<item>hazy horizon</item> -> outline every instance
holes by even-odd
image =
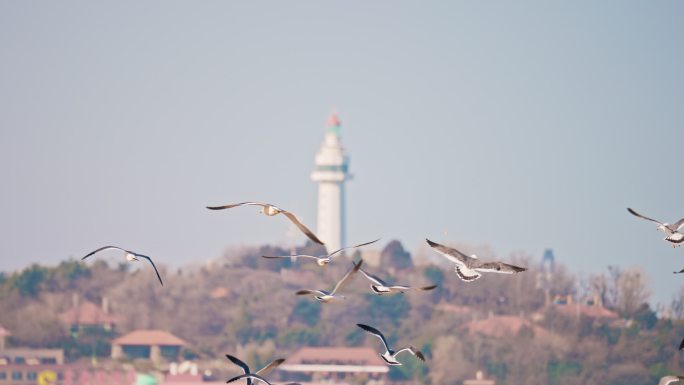
[[[315,228],[316,186],[309,178],[329,113],[336,108],[342,121],[342,137],[354,179],[347,184],[347,241],[353,243],[376,239],[398,239],[413,253],[426,239],[490,246],[499,258],[520,250],[539,257],[547,247],[576,275],[603,271],[609,265],[644,267],[653,289],[652,303],[668,303],[684,282],[684,277],[671,273],[684,267],[684,248],[672,249],[652,224],[629,215],[627,207],[670,223],[684,216],[684,207],[663,194],[683,188],[678,172],[684,101],[683,3],[623,1],[556,3],[537,1],[496,4],[472,2],[277,3],[170,2],[124,3],[57,2],[0,2],[0,136],[0,157],[5,184],[2,190],[0,229],[6,241],[0,259],[0,271],[20,269],[33,263],[50,264],[111,244],[146,253],[161,264],[180,266],[219,256],[228,245],[303,244],[304,236],[290,237],[286,219],[260,217],[252,207],[212,213],[204,206],[250,200],[268,201],[295,212],[307,225]]]

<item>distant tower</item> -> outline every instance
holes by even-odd
[[[350,178],[348,171],[349,158],[344,153],[340,138],[341,122],[334,111],[326,122],[327,129],[324,140],[315,159],[316,168],[311,175],[312,180],[319,183],[318,200],[317,236],[325,243],[328,251],[333,251],[342,247],[345,243],[345,205],[344,182]]]
[[[544,288],[545,296],[545,301],[546,305],[550,305],[550,292],[552,285],[553,275],[555,271],[555,259],[554,254],[552,249],[546,249],[543,255],[540,268],[540,273],[538,276],[538,287]]]

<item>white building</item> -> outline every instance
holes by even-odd
[[[349,158],[345,154],[341,143],[340,134],[341,123],[336,113],[333,112],[326,122],[327,129],[324,140],[315,159],[316,168],[311,175],[312,180],[319,183],[318,200],[317,236],[326,244],[327,250],[331,251],[339,249],[345,245],[345,203],[344,182],[351,178],[348,172]]]

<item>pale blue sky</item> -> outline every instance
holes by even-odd
[[[263,199],[293,211],[315,228],[316,185],[308,179],[329,112],[336,106],[343,122],[343,141],[350,155],[354,180],[348,184],[348,241],[398,238],[414,252],[425,237],[489,245],[501,256],[520,249],[539,256],[547,246],[576,273],[599,271],[609,264],[646,266],[658,300],[668,301],[684,281],[670,272],[684,267],[684,248],[672,250],[650,224],[632,217],[624,210],[628,206],[671,222],[683,216],[681,166],[684,119],[684,3],[680,1],[543,1],[525,2],[278,1],[245,2],[90,2],[0,1],[0,163],[2,174],[0,230],[3,242],[0,270],[18,269],[35,262],[53,264],[65,258],[79,256],[107,243],[147,253],[160,263],[175,266],[217,258],[228,245],[289,242],[287,221],[260,217],[252,208],[218,213],[204,209],[204,205]]]

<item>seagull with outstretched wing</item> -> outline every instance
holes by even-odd
[[[264,367],[258,371],[253,374],[260,376],[265,375],[277,367],[285,361],[285,359],[278,359],[271,362]],[[229,360],[242,369],[244,374],[252,374],[250,369],[248,365],[244,362],[236,357],[228,354],[225,355]],[[252,378],[247,376],[247,385],[252,385]]]
[[[248,382],[252,379],[262,382],[268,385],[275,385],[267,380],[261,376],[260,376],[256,374],[251,373],[247,374],[244,374],[230,379],[225,382],[228,383],[232,383],[243,379],[247,379]],[[302,385],[298,383],[286,383],[288,384],[283,384],[286,385]]]
[[[364,261],[360,259],[358,263],[353,263],[353,268],[349,270],[337,284],[331,292],[320,290],[303,289],[296,292],[297,295],[313,295],[316,300],[326,303],[331,301],[335,299],[347,299],[342,295],[336,295],[336,293],[344,287],[354,273],[355,274],[359,269]]]
[[[663,239],[670,243],[674,247],[681,246],[684,242],[684,234],[679,232],[684,226],[684,218],[672,224],[662,222],[643,215],[630,208],[627,208],[628,212],[635,216],[658,224],[657,230],[661,231],[666,234],[666,238]]]
[[[344,250],[348,249],[357,248],[371,244],[376,242],[381,239],[376,239],[376,240],[351,246],[341,248],[330,253],[326,255],[319,256],[315,256],[303,254],[299,254],[286,256],[262,256],[262,258],[272,259],[285,258],[305,258],[314,259],[319,266],[323,267],[327,265],[332,261],[332,257],[337,254]]]
[[[220,206],[208,206],[205,208],[212,210],[221,210],[246,205],[260,206],[261,208],[260,212],[268,216],[274,216],[280,214],[284,215],[293,223],[310,239],[314,242],[319,244],[324,245],[313,232],[302,223],[299,220],[294,214],[286,210],[279,208],[276,206],[268,203],[254,202],[244,202],[240,203]]]
[[[89,257],[101,251],[112,249],[123,251],[125,259],[130,262],[135,261],[139,261],[139,257],[148,260],[152,266],[158,278],[161,285],[163,286],[163,283],[159,273],[154,263],[151,258],[145,255],[141,254],[115,246],[105,246],[95,250],[81,258],[82,261]]]
[[[362,269],[360,271],[371,283],[370,287],[373,292],[379,295],[387,294],[402,293],[412,290],[418,290],[427,291],[435,289],[438,285],[434,285],[422,287],[412,287],[401,285],[390,285],[380,278],[375,275],[369,273]]]
[[[488,272],[503,274],[508,274],[519,273],[528,269],[499,261],[489,262],[483,262],[475,255],[469,256],[453,248],[436,243],[426,239],[429,246],[455,264],[455,270],[459,278],[467,282],[473,281],[481,277],[481,273]]]
[[[411,346],[400,349],[396,351],[389,348],[387,341],[384,335],[378,330],[370,326],[363,324],[357,324],[358,328],[359,327],[368,333],[378,338],[382,341],[385,351],[384,353],[380,354],[381,358],[389,365],[397,366],[403,364],[396,359],[399,354],[405,351],[410,353],[418,358],[425,363],[425,357],[420,351],[415,348]]]

